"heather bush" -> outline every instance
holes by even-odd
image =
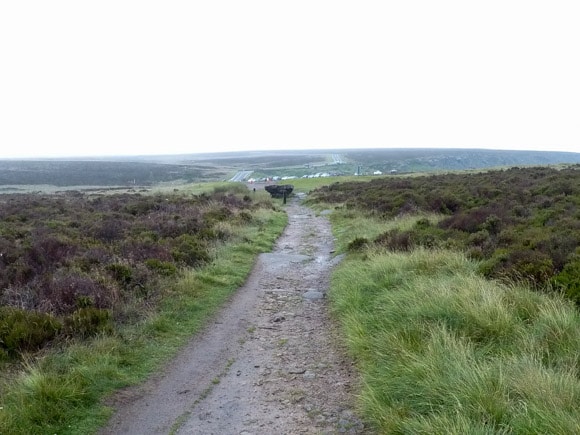
[[[490,234],[486,229],[470,234],[468,241],[469,245],[473,247],[482,247],[490,242]]]
[[[119,218],[109,217],[103,221],[99,223],[93,228],[92,233],[93,237],[101,241],[110,243],[115,241],[122,240],[124,237],[128,224]]]
[[[173,276],[177,274],[178,270],[176,266],[172,263],[167,261],[163,261],[156,259],[149,259],[144,262],[148,268],[162,276]]]
[[[5,357],[17,355],[22,352],[34,351],[39,349],[58,335],[62,328],[62,323],[50,314],[24,310],[10,307],[0,307],[0,348]]]
[[[233,214],[230,208],[223,206],[213,206],[206,210],[203,216],[205,221],[206,221],[208,226],[212,225],[216,222],[224,221],[230,218]]]
[[[45,236],[39,235],[34,239],[32,244],[27,251],[27,264],[38,272],[36,273],[41,273],[45,271],[59,266],[66,261],[67,257],[73,254],[75,248],[68,243],[54,236]]]
[[[564,231],[554,233],[537,241],[535,249],[546,254],[552,261],[555,271],[561,271],[567,264],[573,256],[574,251],[580,244],[580,232],[576,233],[562,228]]]
[[[145,240],[146,241],[129,239],[121,242],[120,245],[120,251],[123,257],[133,262],[140,262],[152,258],[158,259],[164,261],[171,261],[171,254],[168,245],[172,243],[171,241],[167,242],[164,244],[157,242]]]
[[[397,229],[394,229],[389,231],[378,236],[375,240],[375,244],[381,245],[389,250],[394,251],[401,251],[403,252],[412,250],[415,247],[414,242],[412,239],[412,235],[410,231],[401,231]]]
[[[125,288],[129,288],[132,282],[133,278],[133,272],[130,266],[123,264],[115,263],[107,266],[106,269],[110,272],[112,277],[118,282],[121,287]]]
[[[157,304],[163,292],[162,280],[176,279],[182,267],[197,267],[209,261],[213,251],[220,243],[236,234],[237,227],[253,223],[253,211],[262,207],[272,208],[272,203],[254,203],[251,197],[243,199],[248,189],[229,186],[213,194],[191,195],[149,195],[129,194],[107,195],[84,195],[79,192],[53,195],[20,194],[3,196],[0,211],[0,305],[56,316],[65,322],[66,335],[84,337],[104,332],[119,319],[124,323],[137,319]],[[2,347],[2,355],[14,355]]]
[[[2,275],[3,286],[6,287],[10,285],[14,285],[19,286],[24,285],[32,279],[36,275],[37,271],[27,262],[25,258],[19,258],[7,266],[5,268]]]
[[[140,201],[130,201],[123,207],[123,211],[133,216],[141,216],[148,215],[152,211],[157,210],[157,202],[155,198],[151,197],[140,197]]]
[[[78,309],[64,319],[64,331],[67,335],[82,338],[87,338],[99,334],[111,333],[113,330],[113,326],[112,317],[110,311],[93,307],[84,307]]]
[[[67,272],[60,270],[53,274],[47,274],[40,277],[31,284],[37,289],[38,295],[38,301],[37,308],[45,312],[50,312],[54,314],[65,314],[70,312],[79,306],[79,299],[91,300],[93,305],[97,307],[105,307],[110,305],[110,298],[107,290],[101,283],[87,275],[80,274],[73,271]]]
[[[554,281],[558,288],[562,290],[566,295],[580,305],[580,253],[573,255],[570,260],[559,273],[555,276]]]
[[[176,239],[176,243],[171,253],[176,262],[189,266],[195,266],[200,264],[209,260],[209,255],[206,247],[202,240],[190,235],[184,234]]]
[[[246,211],[241,211],[237,216],[239,221],[245,224],[250,223],[253,219],[252,214]]]
[[[522,278],[536,284],[542,285],[547,283],[554,273],[554,267],[551,258],[545,252],[530,250],[517,250],[510,251],[507,262],[504,266],[506,275],[515,278]],[[503,274],[501,268],[498,274]]]
[[[349,242],[347,249],[350,251],[358,251],[364,248],[368,245],[369,241],[369,240],[363,237],[358,237]]]

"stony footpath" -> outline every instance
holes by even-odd
[[[328,221],[293,200],[288,207],[289,224],[272,253],[261,255],[245,286],[241,288],[203,334],[196,338],[165,371],[146,385],[125,393],[117,402],[119,410],[103,433],[112,434],[258,434],[357,434],[370,433],[352,409],[358,380],[352,364],[339,343],[336,326],[329,317],[326,294],[331,270],[337,260],[332,258],[333,240]]]

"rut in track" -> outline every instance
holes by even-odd
[[[289,223],[272,252],[260,256],[248,280],[214,319],[204,332],[195,338],[163,372],[143,386],[129,390],[115,399],[118,410],[102,434],[245,434],[327,434],[340,433],[355,434],[368,433],[353,411],[353,394],[357,386],[357,378],[351,363],[338,343],[335,327],[329,318],[326,295],[330,272],[337,259],[332,259],[333,240],[328,222],[294,200],[288,207]]]

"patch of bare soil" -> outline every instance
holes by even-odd
[[[353,396],[358,380],[352,364],[338,343],[336,327],[329,317],[326,295],[331,269],[335,262],[332,258],[333,240],[328,221],[294,201],[288,208],[289,224],[272,252],[260,256],[247,282],[234,296],[203,333],[196,337],[163,373],[143,386],[132,390],[117,398],[118,411],[102,434],[283,434],[356,434],[369,433],[353,410]]]

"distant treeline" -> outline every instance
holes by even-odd
[[[185,180],[189,182],[225,176],[225,174],[220,174],[213,170],[210,174],[207,167],[136,162],[95,161],[61,161],[57,160],[35,161],[20,161],[0,160],[0,185],[37,185],[72,186],[122,186],[133,185],[146,186],[161,182],[177,180]]]

